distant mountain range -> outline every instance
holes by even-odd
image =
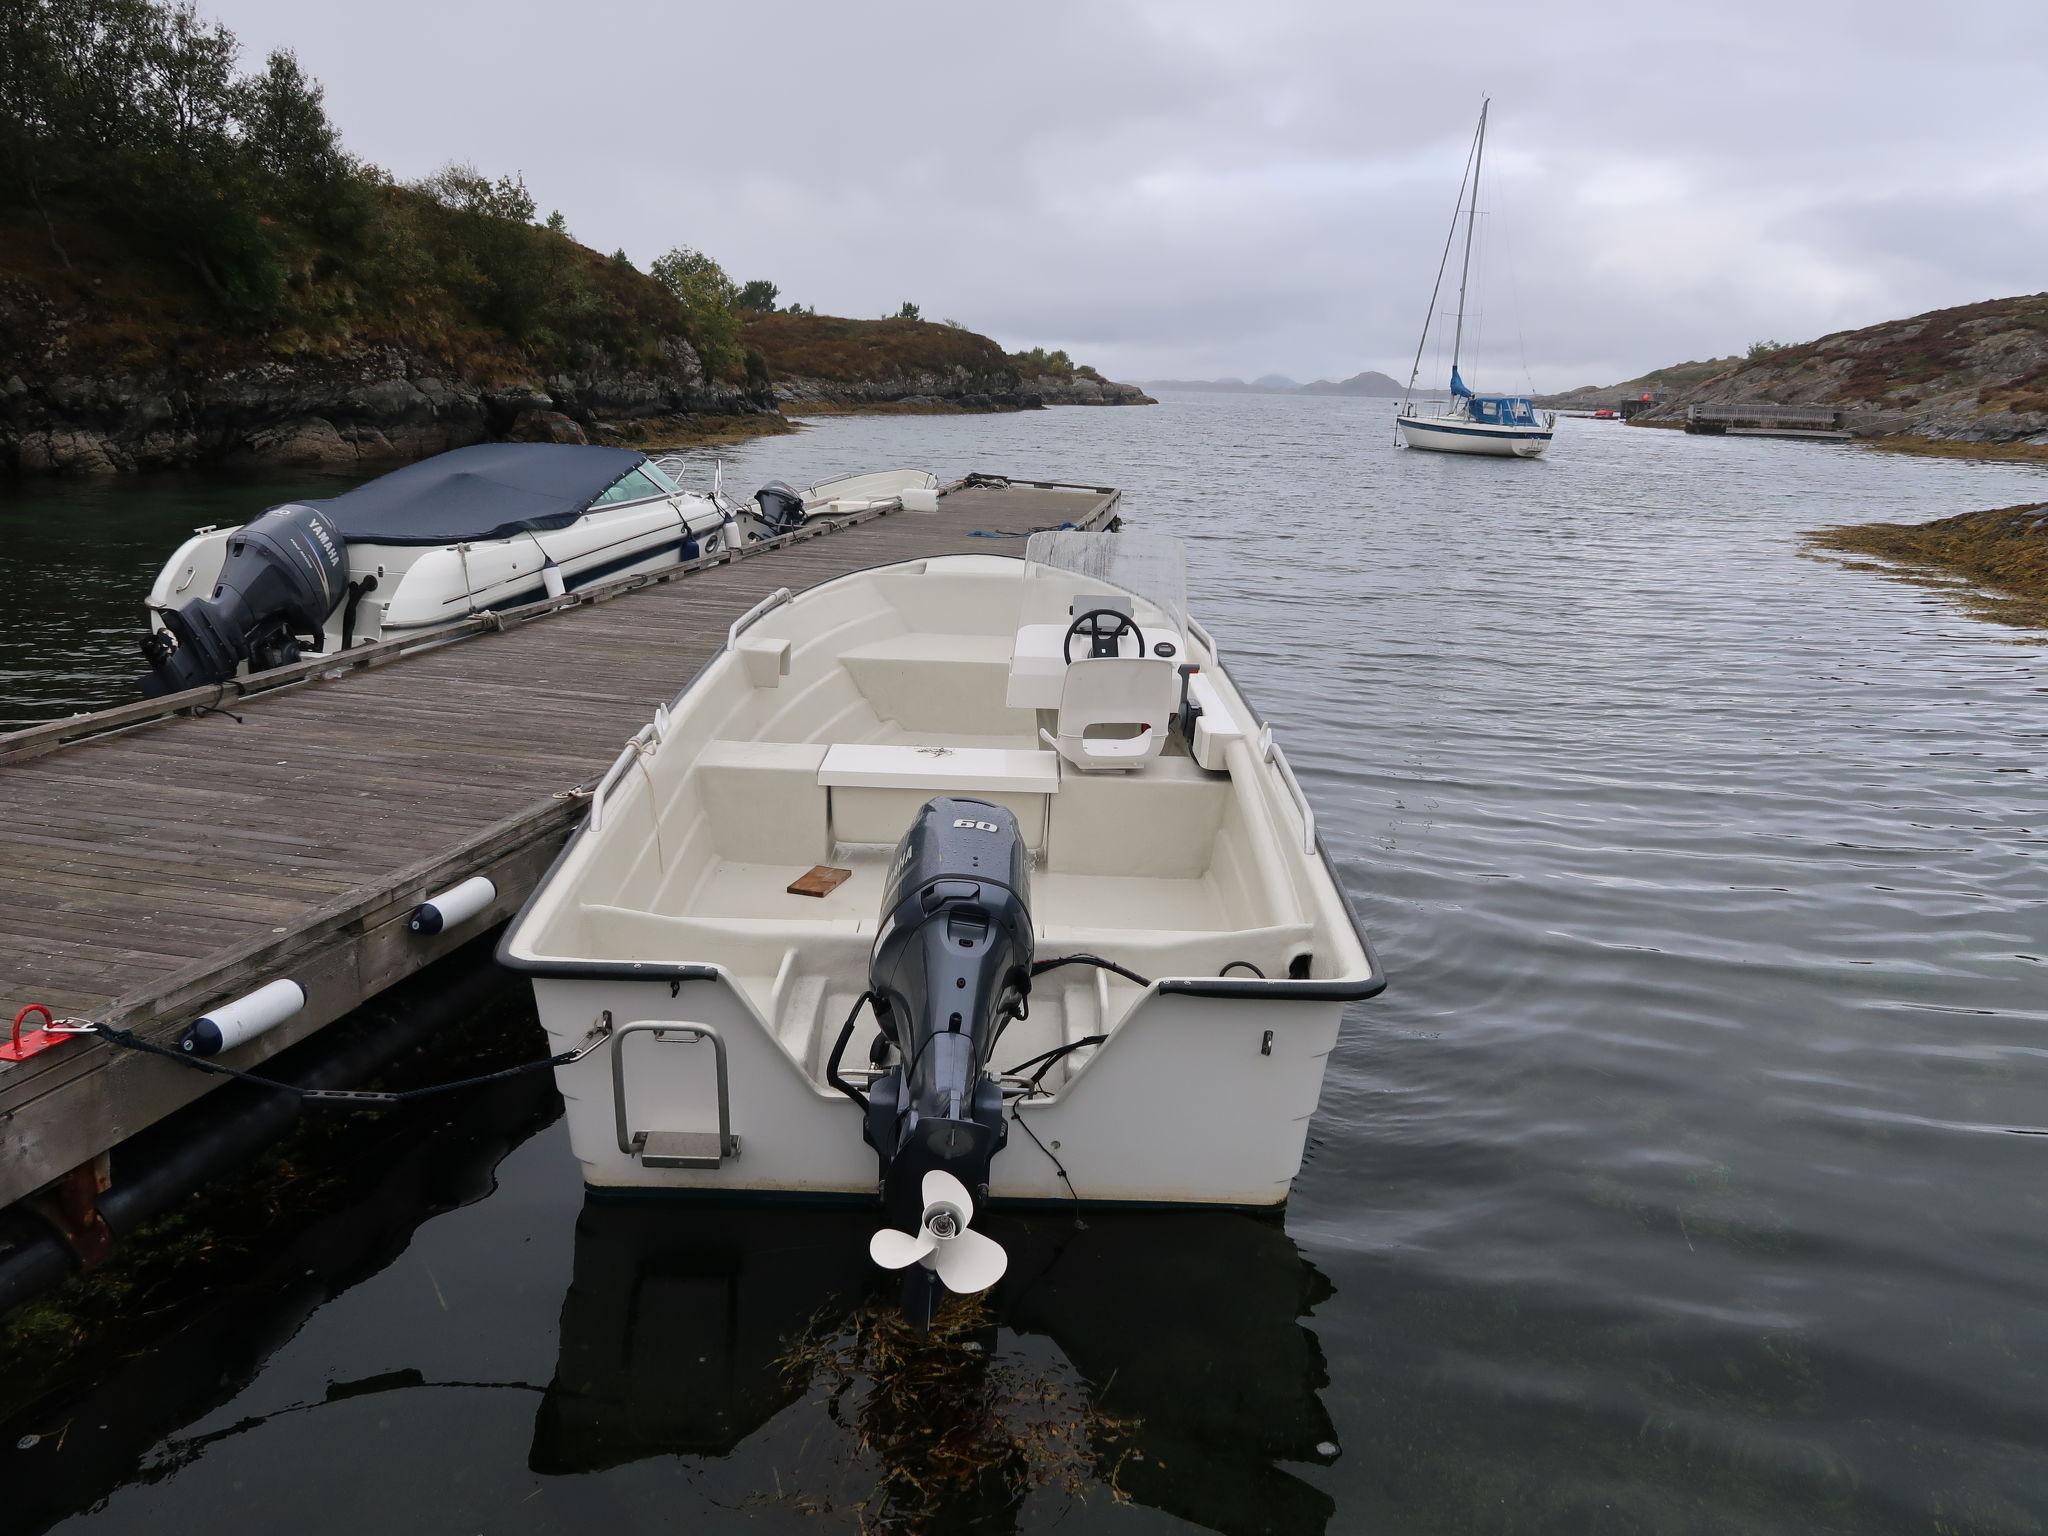
[[[1234,377],[1209,380],[1156,380],[1146,382],[1145,388],[1197,392],[1326,395],[1399,399],[1404,393],[1399,382],[1382,372],[1367,370],[1340,381],[1323,379],[1304,384],[1282,375],[1269,374],[1248,382]],[[1443,391],[1417,390],[1416,398],[1439,398]]]

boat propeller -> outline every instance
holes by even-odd
[[[933,1271],[948,1290],[958,1294],[974,1294],[992,1287],[1007,1270],[1007,1255],[1001,1244],[971,1229],[972,1201],[969,1191],[961,1181],[941,1168],[926,1172],[920,1185],[924,1206],[917,1233],[884,1226],[870,1238],[870,1255],[877,1264],[887,1269],[903,1269],[918,1263]]]

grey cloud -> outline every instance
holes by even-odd
[[[362,0],[348,7],[217,0],[207,6],[255,51],[290,45],[322,80],[351,148],[405,177],[457,158],[524,175],[543,208],[560,207],[581,239],[646,261],[675,242],[702,246],[738,277],[771,276],[786,294],[841,313],[876,314],[908,297],[1014,344],[1063,345],[1123,377],[1280,370],[1304,377],[1375,367],[1405,374],[1480,95],[1496,99],[1482,231],[1489,256],[1482,360],[1517,383],[1523,354],[1540,388],[1611,378],[1771,336],[1792,340],[1917,310],[2040,288],[2048,170],[2037,123],[2048,75],[2048,10],[1995,5],[1807,7],[1615,8],[1478,9],[1450,47],[1441,27],[1411,28],[1412,7],[1159,0],[1134,4],[705,6]]]

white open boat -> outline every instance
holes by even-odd
[[[1057,532],[1032,535],[1025,557],[945,556],[867,570],[765,602],[734,625],[722,653],[636,737],[595,790],[588,818],[500,944],[501,961],[528,974],[554,1050],[587,1053],[558,1069],[572,1148],[593,1188],[882,1197],[890,1226],[874,1239],[878,1261],[936,1271],[955,1290],[981,1289],[1002,1266],[968,1225],[982,1198],[1274,1207],[1287,1200],[1345,1004],[1379,992],[1385,982],[1315,834],[1313,816],[1281,750],[1221,666],[1213,639],[1187,612],[1182,548],[1156,535]]]
[[[1455,236],[1459,213],[1465,217],[1465,240],[1447,400],[1431,403],[1427,410],[1412,397],[1450,248],[1449,236],[1406,394],[1397,414],[1397,438],[1409,448],[1424,451],[1498,457],[1531,458],[1543,455],[1554,436],[1556,413],[1538,409],[1528,395],[1478,394],[1465,383],[1459,371],[1471,265],[1471,255],[1489,103],[1483,103],[1469,169],[1470,205],[1467,209],[1462,188],[1450,235]]]
[[[199,529],[168,560],[148,593],[147,692],[166,692],[218,683],[244,672],[289,664],[300,656],[424,632],[474,613],[519,606],[603,580],[652,571],[788,532],[809,520],[910,503],[935,511],[937,477],[916,469],[852,476],[800,491],[774,481],[748,502],[683,490],[679,458],[653,459],[635,450],[575,445],[496,443],[459,448],[407,466],[330,499],[283,504],[240,527]]]

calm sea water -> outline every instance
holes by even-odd
[[[408,1127],[350,1122],[294,1156],[355,1177],[341,1196],[209,1276],[202,1294],[143,1305],[115,1348],[87,1352],[0,1431],[0,1495],[31,1528],[87,1532],[849,1530],[861,1528],[1276,1532],[2038,1532],[2048,1526],[2048,661],[2040,636],[1980,623],[1932,592],[1803,555],[1803,529],[2048,499],[2041,471],[1565,422],[1549,462],[1503,463],[1394,452],[1384,404],[1191,395],[1148,410],[1062,410],[1007,417],[841,419],[724,454],[741,484],[903,463],[1119,484],[1129,524],[1187,540],[1198,609],[1287,745],[1394,984],[1348,1020],[1285,1222],[1221,1215],[1004,1217],[1014,1264],[981,1332],[920,1359],[863,1324],[862,1215],[585,1202],[548,1089],[509,1088]],[[12,719],[43,717],[123,695],[135,599],[177,532],[242,516],[298,485],[189,481],[0,488],[0,694]],[[507,985],[491,1010],[515,1055],[537,1042],[526,1000]]]

